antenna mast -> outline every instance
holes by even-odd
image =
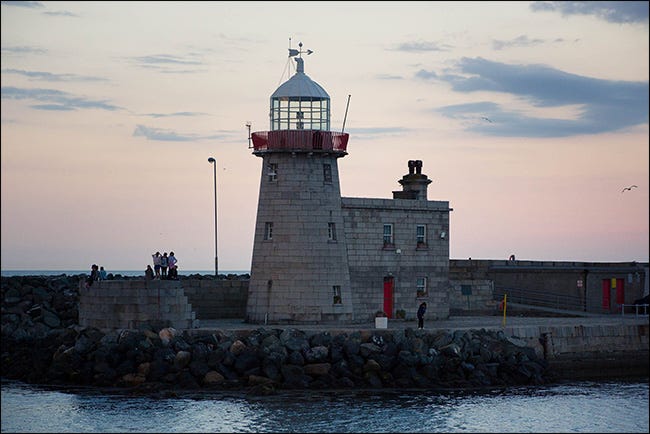
[[[351,95],[349,93],[348,97],[348,100],[346,105],[346,109],[343,124],[341,133],[342,132],[344,132],[345,125],[347,117],[350,100]]]

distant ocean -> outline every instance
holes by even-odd
[[[65,274],[69,276],[83,274],[90,274],[90,270],[5,270],[0,270],[2,276],[56,276]],[[106,269],[108,274],[127,276],[131,277],[136,276],[144,276],[144,270],[112,270]],[[214,270],[185,270],[179,269],[178,274],[187,276],[196,274],[203,275],[214,275]],[[235,275],[250,274],[250,270],[219,270],[219,275],[237,274]]]

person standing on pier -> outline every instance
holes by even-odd
[[[423,329],[424,316],[427,308],[427,306],[426,302],[422,302],[419,307],[417,312],[418,324],[418,329]]]
[[[161,256],[160,252],[156,252],[156,253],[152,255],[153,261],[154,266],[155,276],[156,279],[160,279],[161,275],[160,276],[161,264]]]
[[[160,258],[160,262],[161,278],[166,280],[167,276],[167,272],[169,264],[168,260],[168,256],[167,252],[164,252],[162,257]]]

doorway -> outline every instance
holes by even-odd
[[[384,292],[383,307],[383,311],[387,314],[388,318],[392,318],[393,307],[394,285],[394,276],[384,276]]]

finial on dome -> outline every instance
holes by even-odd
[[[302,54],[305,53],[309,55],[313,53],[313,51],[308,49],[306,51],[302,51],[303,44],[299,42],[299,50],[289,48],[289,57],[300,56],[295,59],[297,66],[296,73],[304,73],[304,62],[302,58]]]

